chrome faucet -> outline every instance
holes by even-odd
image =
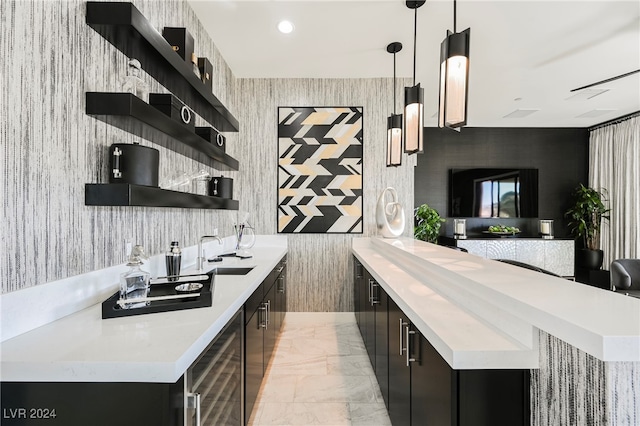
[[[219,244],[223,244],[222,240],[217,236],[203,236],[199,238],[198,249],[198,256],[196,261],[198,269],[202,271],[205,259],[203,252],[202,245],[204,241],[210,239],[214,239],[218,240]]]

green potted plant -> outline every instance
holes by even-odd
[[[577,238],[582,238],[583,248],[576,251],[576,265],[583,268],[590,269],[600,269],[603,259],[603,253],[600,247],[600,235],[602,220],[608,220],[610,210],[603,204],[606,200],[605,195],[606,190],[599,191],[581,184],[572,192],[573,204],[565,213],[571,233]]]
[[[437,211],[426,204],[422,204],[414,210],[414,214],[416,226],[414,228],[414,235],[415,239],[429,242],[437,244],[437,238],[438,238],[441,225],[445,220],[441,218]]]

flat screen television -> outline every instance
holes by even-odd
[[[518,218],[533,218],[538,217],[538,169],[482,168],[471,168],[469,169],[450,169],[449,180],[449,217]]]

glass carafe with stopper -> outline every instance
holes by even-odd
[[[148,297],[149,290],[150,274],[139,267],[143,263],[141,259],[146,257],[142,246],[137,245],[133,247],[127,263],[129,270],[120,275],[120,298],[122,302],[121,307],[126,309],[136,308],[149,305],[148,301],[136,302],[136,299]]]

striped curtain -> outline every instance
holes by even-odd
[[[604,252],[603,268],[608,269],[611,262],[616,259],[631,258],[640,258],[640,117],[637,116],[621,122],[596,129],[590,132],[589,149],[589,186],[599,190],[605,189],[609,202],[611,221],[603,221],[601,240],[601,247]]]

